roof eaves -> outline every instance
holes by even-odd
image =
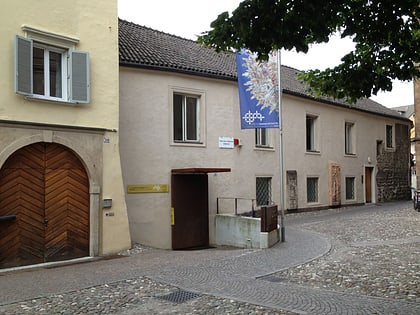
[[[294,96],[299,97],[318,102],[346,109],[348,109],[366,113],[378,116],[384,117],[401,120],[406,122],[410,122],[410,119],[407,118],[402,116],[392,115],[361,108],[339,102],[333,102],[335,101],[319,98],[314,97],[307,94],[302,93],[288,90],[287,89],[283,89],[283,93]]]
[[[133,68],[138,68],[142,69],[162,71],[179,73],[191,75],[216,79],[226,80],[231,81],[237,81],[236,76],[232,76],[215,73],[208,72],[189,69],[177,68],[179,67],[164,66],[152,64],[123,62],[120,62],[120,66],[123,66]]]

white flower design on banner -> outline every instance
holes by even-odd
[[[260,109],[269,108],[270,115],[274,111],[278,111],[278,99],[277,64],[276,57],[273,53],[270,57],[268,61],[261,62],[257,61],[255,55],[249,55],[243,58],[247,68],[247,71],[242,74],[249,79],[244,85],[248,86],[247,89],[252,95],[252,99],[255,99],[258,103],[256,104],[262,108]]]

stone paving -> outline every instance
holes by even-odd
[[[410,202],[406,202],[327,210],[286,216],[286,241],[266,250],[221,248],[199,251],[162,251],[138,246],[129,252],[129,257],[49,269],[0,274],[0,314],[245,314],[420,314],[420,213],[413,210]]]

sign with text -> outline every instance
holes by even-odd
[[[234,148],[234,138],[232,137],[219,137],[219,148],[232,149]]]
[[[169,185],[167,184],[140,184],[138,185],[128,185],[127,188],[127,192],[130,193],[164,193],[169,192]]]

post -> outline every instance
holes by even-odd
[[[285,235],[284,212],[284,190],[283,153],[283,141],[282,136],[283,138],[282,117],[282,98],[281,75],[281,54],[280,50],[277,50],[277,68],[278,74],[277,72],[278,86],[278,104],[279,126],[279,165],[280,171],[279,169],[280,183],[280,198],[281,226],[281,242],[285,242]]]

